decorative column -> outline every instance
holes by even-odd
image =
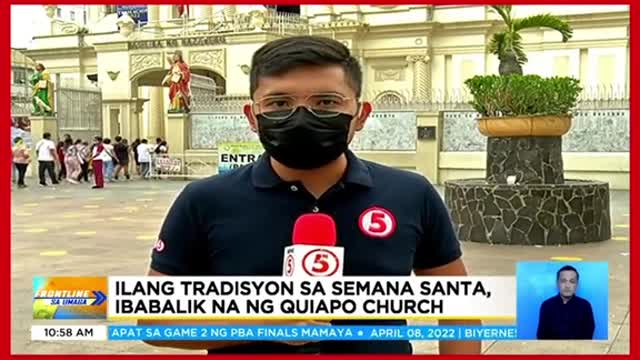
[[[154,139],[158,137],[162,137],[163,124],[165,119],[164,112],[165,114],[164,103],[164,94],[163,87],[158,86],[154,86],[149,88],[149,97],[150,99],[149,104],[150,108],[149,115],[148,138]]]
[[[178,113],[165,113],[167,126],[166,137],[165,139],[168,143],[172,154],[183,154],[189,147],[187,134],[190,121],[190,114]]]
[[[148,27],[155,28],[160,26],[160,5],[148,5]]]
[[[430,60],[429,56],[425,55],[410,55],[406,60],[413,66],[413,92],[414,100],[429,101],[431,98],[431,74],[428,67],[428,63]]]
[[[626,46],[625,77],[625,97],[626,99],[629,93],[630,95],[630,43],[628,39],[627,42]],[[629,25],[626,30],[629,31]]]
[[[211,18],[212,14],[212,5],[194,5],[194,17],[199,20],[200,19],[207,19]]]
[[[589,63],[588,50],[587,48],[581,48],[579,54],[579,74],[580,78],[579,79],[582,85],[583,84],[589,84],[589,71],[588,67]]]
[[[149,99],[142,99],[137,97],[130,100],[128,119],[126,119],[126,124],[122,128],[120,135],[124,138],[133,140],[142,136],[140,123],[143,116],[144,108],[144,103]]]

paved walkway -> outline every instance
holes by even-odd
[[[158,181],[154,182],[132,181],[125,183],[108,184],[104,190],[91,190],[86,186],[63,185],[53,188],[32,187],[13,191],[12,268],[12,353],[60,354],[125,353],[185,353],[186,351],[158,349],[137,342],[74,342],[54,343],[34,342],[30,341],[30,327],[33,323],[31,307],[32,275],[131,275],[144,274],[147,268],[150,248],[169,205],[185,183],[176,181]],[[482,244],[464,244],[465,261],[473,274],[492,275],[513,275],[515,270],[514,262],[521,260],[544,260],[556,257],[576,257],[586,261],[608,261],[610,272],[609,309],[609,340],[596,342],[484,342],[484,352],[494,354],[573,354],[629,353],[629,207],[628,192],[612,192],[613,229],[614,239],[603,243],[560,247],[491,246]],[[437,353],[437,342],[416,342],[415,347],[416,353]]]

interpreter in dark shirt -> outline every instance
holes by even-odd
[[[579,274],[577,270],[571,266],[564,266],[557,273],[557,285],[559,290],[559,294],[543,302],[541,306],[537,334],[537,339],[542,340],[589,340],[593,339],[595,324],[591,304],[586,300],[577,296],[576,291],[578,286]]]

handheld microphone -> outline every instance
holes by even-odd
[[[300,216],[295,222],[292,239],[293,245],[286,247],[284,251],[283,276],[290,277],[321,277],[342,276],[343,270],[344,248],[335,246],[337,241],[335,222],[331,217],[325,214],[313,213]]]

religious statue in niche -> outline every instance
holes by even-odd
[[[189,67],[184,61],[181,50],[176,50],[172,58],[168,58],[168,60],[170,67],[169,73],[165,76],[162,82],[162,86],[169,86],[170,90],[169,92],[170,104],[168,112],[171,113],[187,113],[190,111],[191,101],[191,91],[190,87],[191,77],[191,72]]]
[[[43,64],[39,63],[35,67],[36,70],[29,80],[33,90],[32,95],[32,100],[33,108],[32,115],[53,115],[53,85],[49,71],[47,71]]]

